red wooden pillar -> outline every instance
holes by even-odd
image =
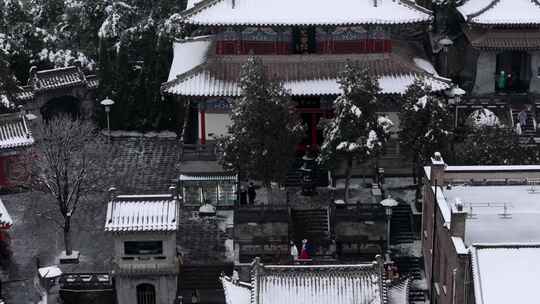
[[[316,113],[312,113],[311,116],[311,144],[313,147],[317,145],[317,115]]]
[[[206,145],[206,126],[205,115],[205,111],[204,109],[200,109],[199,111],[200,115],[200,133],[201,131],[200,138],[200,144],[204,145],[205,143]]]
[[[6,161],[6,157],[0,157],[0,186],[4,187],[7,186],[7,179],[5,167]]]

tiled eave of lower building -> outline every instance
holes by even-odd
[[[500,50],[520,50],[527,51],[540,50],[540,29],[493,29],[469,28],[463,30],[472,47],[483,50],[491,50],[495,51]]]
[[[366,68],[374,76],[378,78],[382,94],[403,94],[408,86],[419,78],[424,78],[434,91],[446,90],[450,85],[450,80],[430,74],[415,65],[412,60],[392,53],[380,54],[324,55],[272,55],[260,56],[266,69],[267,74],[282,82],[285,88],[294,96],[338,95],[342,92],[337,82],[338,76],[348,63],[358,63],[362,68]],[[234,97],[242,95],[238,82],[242,66],[250,56],[232,55],[210,57],[206,62],[162,85],[162,91],[167,94],[183,96],[215,97],[220,96]]]

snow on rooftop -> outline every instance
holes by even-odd
[[[468,254],[468,251],[461,237],[451,237],[454,247],[458,255],[464,255]]]
[[[432,187],[433,194],[434,193],[436,193],[437,204],[442,215],[446,225],[449,227],[451,220],[452,207],[451,206],[448,202],[441,187],[439,185],[436,192],[434,187]]]
[[[7,227],[11,226],[13,223],[13,221],[6,208],[2,201],[0,199],[0,226]]]
[[[458,198],[463,204],[463,209],[467,214],[465,232],[465,244],[468,246],[474,243],[526,242],[540,242],[540,231],[536,228],[540,220],[540,186],[518,185],[514,186],[455,186],[444,191],[445,201],[455,210],[454,204]]]
[[[241,89],[237,82],[229,81],[218,79],[209,73],[205,72],[193,75],[181,82],[179,82],[166,89],[166,93],[188,96],[241,96]],[[342,92],[336,79],[330,79],[315,79],[284,81],[283,85],[293,96],[312,95],[338,95]],[[418,78],[413,75],[391,75],[379,77],[379,84],[382,94],[404,94],[409,86]],[[437,78],[426,78],[426,82],[431,86],[433,91],[441,91],[449,88],[449,84],[444,81]]]
[[[108,203],[105,227],[105,231],[115,232],[126,231],[176,231],[178,222],[177,200],[173,199],[171,195],[142,195],[140,196],[130,195],[116,197]]]
[[[474,172],[478,171],[479,172],[492,171],[496,172],[505,171],[540,171],[540,165],[491,165],[487,166],[447,166],[445,171],[452,172]]]
[[[202,25],[218,25],[222,26],[233,25],[334,25],[357,24],[397,24],[427,22],[432,19],[431,11],[425,9],[413,3],[399,0],[379,0],[376,7],[373,0],[342,0],[330,6],[327,0],[297,0],[293,1],[283,0],[207,0],[199,6],[185,12],[185,22]]]
[[[242,283],[238,284],[233,283],[230,278],[222,277],[221,280],[224,289],[226,304],[251,304],[251,289],[246,286],[247,285]]]
[[[472,261],[475,302],[477,304],[496,304],[519,303],[533,303],[537,301],[538,295],[537,289],[540,284],[540,263],[537,262],[540,258],[540,248],[536,246],[507,246],[488,247],[475,247],[473,251],[473,257]]]
[[[459,12],[463,15],[465,19],[472,23],[485,24],[540,24],[540,6],[536,1],[530,0],[469,0],[463,5],[457,8]]]
[[[435,76],[439,76],[435,68],[432,64],[432,63],[425,59],[419,58],[415,57],[417,58],[413,58],[414,63],[420,68],[428,73],[433,75]]]
[[[168,79],[168,81],[174,80],[179,75],[181,75],[189,71],[199,65],[205,62],[209,48],[211,44],[211,40],[204,36],[203,37],[189,38],[174,43],[173,47],[174,51],[174,55]]]
[[[47,267],[43,267],[38,269],[39,275],[43,278],[55,278],[60,276],[61,274],[62,276],[62,271],[56,266],[49,266]]]

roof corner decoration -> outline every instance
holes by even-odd
[[[327,2],[322,0],[297,0],[293,2],[282,0],[269,1],[259,0],[234,0],[234,7],[229,0],[202,0],[181,14],[185,23],[207,26],[250,25],[284,26],[299,25],[341,25],[364,24],[402,24],[431,22],[432,18],[432,12],[415,4],[409,0],[389,1],[384,1],[375,7],[371,1],[342,0],[339,5],[328,6]],[[291,9],[284,10],[285,5]]]

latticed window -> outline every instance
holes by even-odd
[[[155,304],[156,302],[156,295],[155,288],[153,285],[149,284],[141,284],[137,286],[137,304]]]

